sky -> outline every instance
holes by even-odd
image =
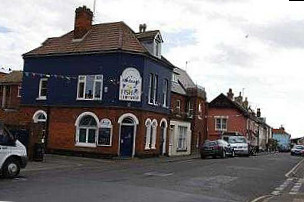
[[[231,87],[236,96],[241,92],[247,98],[252,109],[261,108],[262,115],[270,126],[277,128],[283,125],[287,131],[294,137],[304,136],[304,129],[301,118],[304,111],[304,76],[303,72],[304,64],[304,1],[292,2],[285,0],[160,0],[96,0],[94,24],[109,22],[123,21],[137,33],[139,24],[147,23],[147,30],[160,30],[164,41],[161,53],[175,65],[186,70],[196,83],[206,88],[208,101],[212,100],[221,93],[226,94]],[[85,5],[93,10],[94,0],[11,0],[1,2],[0,13],[0,67],[11,68],[15,70],[21,70],[23,66],[22,54],[40,46],[43,41],[50,37],[60,36],[72,30],[74,26],[75,9],[80,6]]]

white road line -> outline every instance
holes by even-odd
[[[292,168],[289,172],[284,175],[288,178],[289,178],[291,174],[294,174],[296,169],[299,167],[302,162],[304,162],[304,159],[302,159],[299,163]]]
[[[288,193],[293,195],[298,193],[302,185],[302,183],[303,179],[298,179],[298,182],[294,184],[294,185],[290,191],[290,192]]]
[[[273,191],[271,194],[276,196],[280,194],[280,191]]]

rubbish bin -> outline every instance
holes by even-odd
[[[33,160],[36,161],[43,161],[44,153],[44,144],[42,143],[35,143],[34,147],[34,151]]]

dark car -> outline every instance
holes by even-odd
[[[229,155],[229,156],[234,157],[235,155],[234,149],[231,147],[229,143],[221,139],[213,141],[207,141],[201,146],[200,150],[201,158],[206,158],[207,156],[211,156],[214,158],[216,158],[218,156],[225,158]]]
[[[304,145],[295,145],[291,150],[291,155],[300,155],[304,156]]]

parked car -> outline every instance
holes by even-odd
[[[294,145],[294,146],[291,150],[291,155],[300,155],[304,156],[304,145]]]
[[[201,158],[206,158],[207,156],[211,156],[214,158],[216,158],[218,156],[222,157],[220,158],[225,158],[228,156],[234,157],[235,155],[233,148],[231,147],[229,143],[221,139],[213,141],[207,141],[201,146],[200,150]]]
[[[234,151],[236,155],[243,155],[248,156],[250,155],[250,151],[249,144],[247,140],[244,136],[240,135],[232,135],[234,136],[227,135],[223,135],[223,137],[222,138],[229,143],[234,150]]]
[[[19,141],[14,138],[4,125],[4,124],[0,122],[0,174],[5,177],[8,178],[12,178],[16,177],[19,173],[21,168],[25,168],[27,164],[27,154],[25,146]]]

